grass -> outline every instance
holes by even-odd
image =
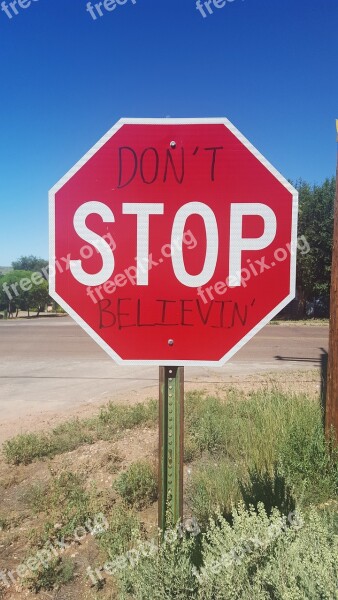
[[[142,425],[153,424],[157,418],[157,404],[153,399],[144,404],[140,403],[132,406],[116,405],[111,403],[100,411],[99,415],[90,419],[76,419],[60,424],[49,433],[35,433],[21,434],[5,442],[3,446],[3,454],[7,463],[15,465],[22,464],[26,465],[37,459],[51,457],[74,450],[84,444],[92,444],[100,440],[110,440],[124,430]]]
[[[261,390],[247,394],[238,390],[230,389],[223,398],[204,395],[198,392],[187,394],[186,405],[186,441],[189,447],[195,450],[191,457],[196,459],[207,453],[214,456],[223,455],[236,462],[240,461],[245,463],[248,468],[264,468],[266,464],[274,464],[278,456],[280,444],[288,433],[292,423],[299,422],[301,428],[309,422],[321,422],[321,410],[319,404],[303,395],[284,393],[276,389],[268,390]]]
[[[289,326],[287,325],[297,326],[301,325],[302,326],[329,325],[329,318],[311,318],[309,317],[308,319],[304,319],[294,320],[290,319],[288,320],[278,319],[274,319],[270,321],[270,325],[283,325]]]
[[[152,503],[157,499],[158,493],[157,475],[152,465],[145,461],[137,461],[130,466],[127,470],[121,473],[114,483],[114,488],[128,506],[134,507],[140,509],[150,505]]]
[[[195,517],[203,524],[219,508],[226,513],[231,509],[231,505],[242,499],[247,505],[262,502],[269,510],[275,505],[281,510],[292,509],[296,502],[304,506],[321,503],[336,497],[338,490],[338,452],[331,452],[324,436],[320,403],[301,394],[286,394],[275,389],[271,391],[259,391],[248,394],[230,389],[225,398],[209,397],[197,392],[188,394],[186,405],[186,457],[192,464],[192,475],[189,481],[187,492],[190,507]]]
[[[238,502],[240,498],[240,491],[237,474],[233,466],[227,460],[216,462],[210,459],[205,460],[194,469],[192,477],[187,489],[187,500],[190,509],[197,520],[200,526],[206,526],[211,516],[218,510],[227,514],[231,512],[232,505]]]

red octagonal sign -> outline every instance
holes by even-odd
[[[226,119],[122,119],[66,174],[50,193],[50,269],[51,295],[100,346],[120,364],[194,365],[222,365],[294,297],[297,224],[297,192]]]

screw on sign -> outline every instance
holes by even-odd
[[[160,493],[159,520],[163,530],[166,526],[166,509],[169,501],[174,522],[182,515],[183,366],[222,365],[294,297],[297,229],[297,193],[227,119],[123,119],[118,122],[69,172],[50,192],[50,294],[118,364],[160,364]]]

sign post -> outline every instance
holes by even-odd
[[[182,521],[183,517],[183,467],[184,439],[184,367],[160,367],[159,378],[159,397],[160,401],[159,408],[159,489],[158,523],[162,532]]]
[[[159,525],[163,531],[182,517],[183,495],[183,367],[221,366],[228,360],[295,297],[298,193],[226,118],[206,119],[122,119],[50,190],[50,296],[120,365],[154,365],[160,368]]]

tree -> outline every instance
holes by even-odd
[[[48,287],[48,283],[41,275],[32,279],[32,271],[15,270],[0,278],[0,308],[3,310],[8,310],[9,316],[13,315],[14,313],[18,314],[19,309],[23,310],[27,310],[28,316],[31,308],[36,308],[38,315],[49,300]]]
[[[48,283],[45,279],[40,285],[34,285],[29,293],[29,304],[31,308],[36,308],[37,312],[36,316],[38,317],[40,313],[44,308],[50,299],[49,294],[48,287]]]
[[[27,303],[27,293],[21,288],[30,282],[31,272],[21,270],[19,271],[12,271],[1,278],[0,297],[0,303],[3,308],[7,310],[10,316],[16,312],[16,316],[20,308]]]
[[[307,182],[300,181],[296,186],[299,192],[299,215],[298,236],[305,236],[310,247],[308,252],[298,252],[297,265],[297,287],[301,316],[305,313],[306,302],[320,297],[327,304],[329,300],[333,234],[333,216],[335,193],[335,178],[325,180],[323,184],[311,186]]]
[[[22,256],[17,260],[12,262],[12,268],[15,270],[35,271],[37,272],[42,271],[40,270],[48,265],[48,261],[44,259],[31,255],[27,256]]]

